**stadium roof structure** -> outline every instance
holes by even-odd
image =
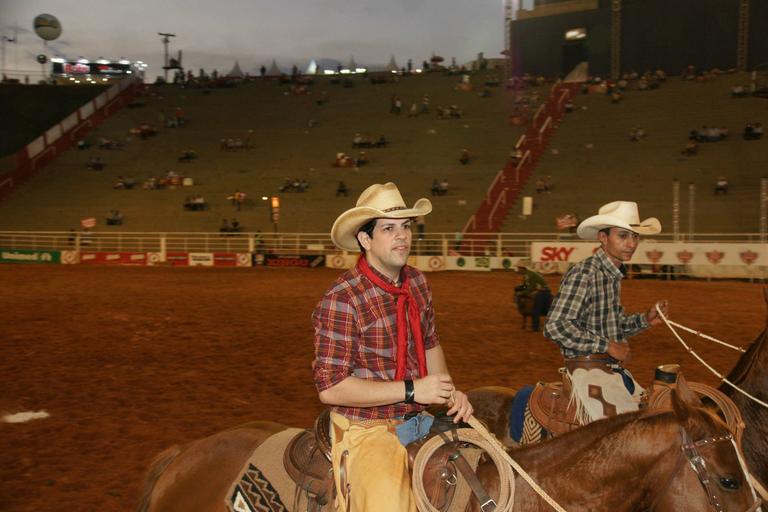
[[[229,77],[238,78],[243,78],[245,75],[241,69],[239,65],[239,61],[236,60],[234,66],[230,72],[225,76]]]
[[[281,72],[278,67],[275,59],[273,59],[270,67],[267,72],[267,76],[278,76],[282,73]]]
[[[387,72],[388,71],[397,71],[400,69],[395,60],[395,59],[394,55],[392,55],[390,60],[386,67]]]

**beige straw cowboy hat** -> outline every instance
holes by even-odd
[[[611,227],[617,227],[631,231],[643,235],[651,235],[661,233],[661,225],[658,219],[654,217],[648,218],[640,222],[637,203],[625,201],[615,201],[600,207],[597,215],[588,218],[581,223],[577,229],[577,233],[580,238],[588,240],[593,240],[597,239],[597,234],[600,230]]]
[[[368,221],[377,218],[393,218],[397,219],[417,217],[429,214],[432,210],[432,203],[426,198],[419,198],[411,209],[407,207],[396,185],[391,182],[384,184],[374,184],[363,191],[358,200],[355,207],[342,213],[335,221],[331,230],[331,239],[336,246],[346,251],[360,251],[356,237],[358,230]]]

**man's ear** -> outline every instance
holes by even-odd
[[[365,231],[361,231],[356,234],[357,239],[362,246],[366,251],[370,251],[370,237]]]

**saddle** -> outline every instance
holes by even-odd
[[[606,366],[610,356],[606,354],[593,354],[574,358],[566,359],[566,368],[560,370],[562,377],[562,382],[538,382],[531,394],[528,406],[532,416],[543,428],[554,436],[560,435],[582,426],[576,417],[576,405],[571,400],[571,382],[567,372],[573,372],[576,368],[591,369],[600,369],[610,373]],[[598,386],[590,386],[590,395],[602,401],[606,416],[616,415],[615,408],[611,409],[611,405],[602,400],[602,389]]]
[[[316,419],[313,429],[300,432],[289,443],[284,451],[283,462],[286,471],[296,485],[298,490],[307,493],[308,511],[313,512],[320,511],[335,499],[335,490],[331,459],[330,420],[330,409],[326,409]],[[415,457],[423,445],[434,435],[442,435],[446,443],[434,453],[428,462],[423,475],[423,487],[432,504],[440,510],[445,510],[453,500],[457,491],[456,476],[459,472],[463,475],[474,493],[484,493],[472,469],[459,452],[459,446],[450,440],[448,431],[454,426],[450,418],[446,421],[437,417],[432,432],[424,438],[410,444],[406,448],[409,459],[409,472],[412,474]],[[481,504],[488,499],[486,494]]]

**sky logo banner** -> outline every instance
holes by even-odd
[[[56,264],[60,263],[60,251],[54,251],[21,250],[11,249],[0,249],[0,263],[27,263],[50,264]]]

